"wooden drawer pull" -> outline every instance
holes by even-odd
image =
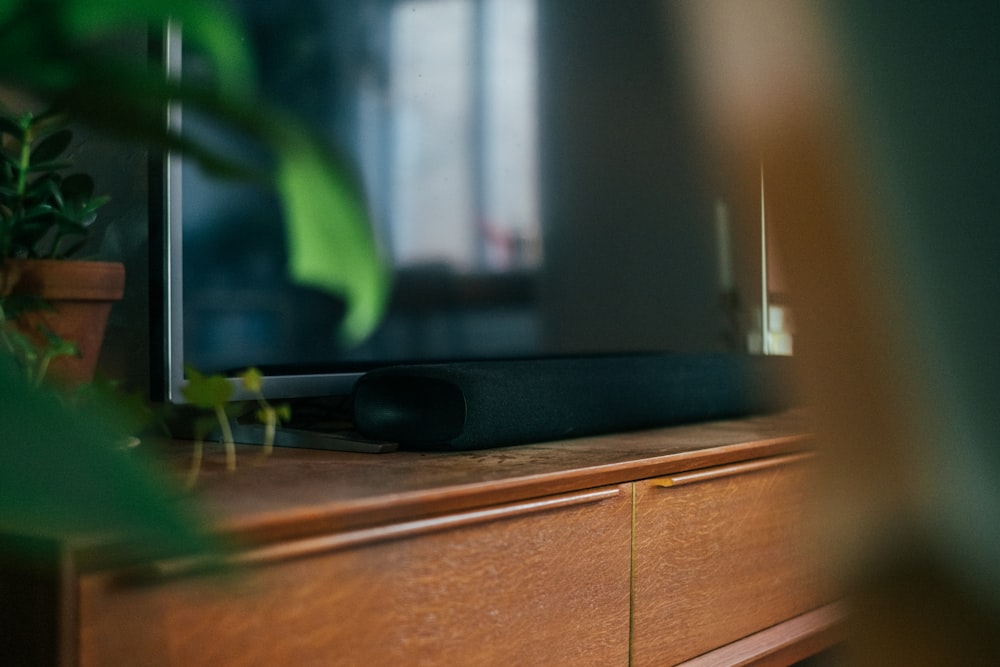
[[[542,498],[530,501],[507,504],[459,513],[340,533],[325,535],[251,549],[226,557],[223,564],[242,566],[267,564],[390,540],[410,537],[499,520],[514,518],[551,510],[594,503],[619,496],[622,492],[618,486]],[[162,578],[193,574],[212,567],[203,558],[163,560],[152,564],[151,578]]]
[[[811,452],[794,454],[767,458],[727,465],[675,474],[670,476],[651,480],[653,486],[666,488],[707,481],[741,474],[769,469],[801,462],[814,456]]]

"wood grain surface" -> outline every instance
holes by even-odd
[[[192,498],[217,531],[262,543],[381,523],[404,520],[583,489],[808,449],[810,445],[803,413],[788,413],[481,451],[443,453],[405,452],[363,454],[278,448],[263,464],[252,463],[260,448],[240,447],[240,469],[234,474],[225,473],[221,449],[207,451],[203,474]],[[177,442],[170,445],[170,460],[179,470],[187,464],[191,443]]]
[[[751,635],[826,603],[817,559],[808,542],[808,467],[799,455],[770,461],[766,467],[754,462],[722,468],[722,474],[701,476],[701,480],[682,474],[676,484],[669,478],[635,483],[633,627],[634,665],[672,665]]]
[[[530,505],[501,517],[473,517],[458,528],[426,522],[404,537],[388,536],[305,557],[280,558],[221,577],[171,579],[155,585],[131,585],[113,576],[91,575],[81,578],[81,665],[141,664],[146,665],[520,665],[534,664],[625,665],[628,660],[630,492],[625,486],[585,502],[540,509]]]
[[[807,519],[805,480],[816,462],[803,413],[782,414],[478,452],[439,454],[411,452],[371,455],[280,449],[269,459],[254,463],[255,448],[242,448],[238,473],[224,473],[222,452],[210,452],[197,490],[178,503],[195,503],[211,528],[235,545],[222,572],[206,572],[204,559],[120,556],[120,545],[102,538],[47,537],[72,575],[44,574],[58,585],[51,602],[36,607],[43,618],[60,614],[48,633],[25,635],[17,644],[28,655],[48,655],[53,640],[65,648],[60,665],[563,664],[583,665],[672,664],[725,649],[752,661],[807,655],[818,647],[816,626],[787,623],[821,604],[808,552],[799,547]],[[11,608],[28,609],[32,592],[0,571],[0,588],[16,595]],[[175,442],[167,460],[182,477],[190,443]]]

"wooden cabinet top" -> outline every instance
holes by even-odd
[[[811,449],[804,413],[793,412],[470,452],[432,452],[400,451],[378,455],[276,447],[271,457],[261,458],[261,447],[238,445],[238,470],[227,474],[222,445],[207,445],[200,476],[192,492],[179,495],[178,503],[191,506],[197,516],[206,520],[211,531],[250,548],[356,530],[379,529],[393,524],[436,517],[729,464]],[[55,553],[70,554],[78,569],[106,568],[148,558],[138,544],[123,550],[117,540],[88,535],[13,535],[0,529],[0,537],[25,538],[55,545]],[[174,441],[166,446],[167,463],[183,478],[191,459],[192,442]]]
[[[472,452],[424,452],[402,451],[380,455],[279,448],[268,459],[259,460],[259,447],[239,447],[239,469],[231,474],[224,471],[221,447],[210,447],[194,492],[218,530],[259,543],[407,520],[642,479],[802,450],[810,447],[801,412],[779,414]],[[170,457],[181,467],[190,456],[190,443],[174,443]]]

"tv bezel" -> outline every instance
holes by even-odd
[[[151,156],[150,172],[150,264],[152,284],[162,286],[162,292],[151,297],[151,331],[154,338],[152,347],[151,396],[153,400],[173,404],[186,404],[182,391],[186,385],[184,349],[183,254],[183,200],[182,171],[185,157],[176,152],[169,152]],[[265,370],[262,392],[267,399],[289,399],[348,395],[364,371],[331,371],[296,373],[274,373]],[[163,66],[168,76],[178,76],[181,70],[182,48],[182,30],[176,23],[170,23],[161,31],[155,31],[150,37],[150,52],[152,57]],[[180,104],[172,104],[165,111],[164,121],[169,129],[181,130],[183,113]],[[234,389],[230,401],[245,401],[257,396],[247,391],[240,380],[234,375],[227,378]]]

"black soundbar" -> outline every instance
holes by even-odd
[[[635,355],[391,366],[370,372],[358,379],[352,396],[356,428],[367,438],[397,442],[403,447],[432,450],[470,450],[657,427],[770,412],[790,406],[787,358],[721,354],[643,354]]]

